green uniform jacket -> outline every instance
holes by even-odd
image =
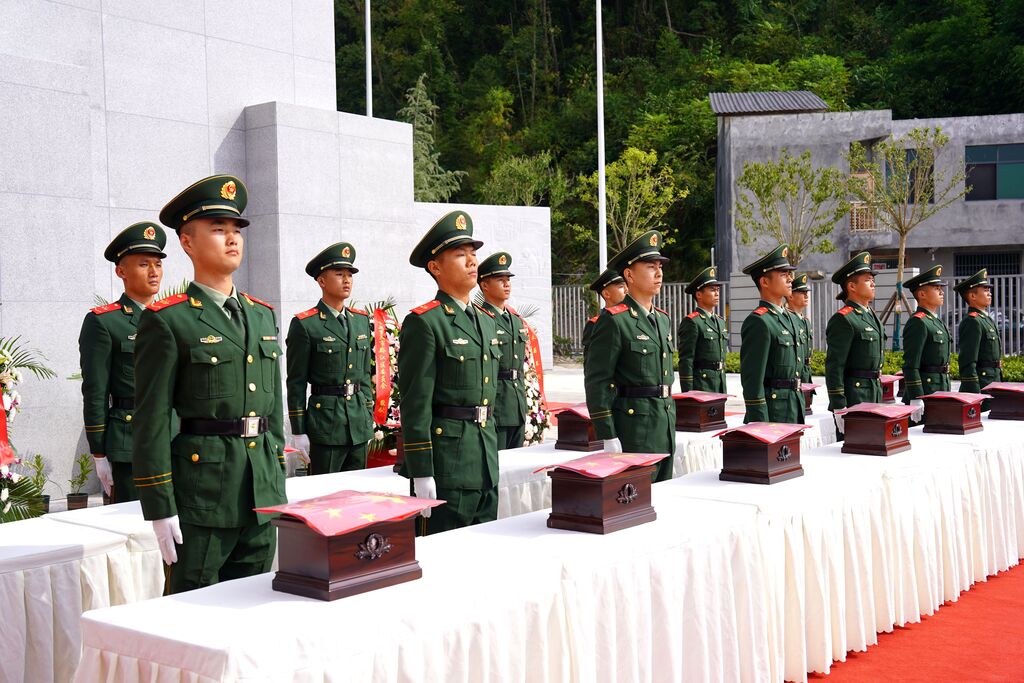
[[[825,376],[829,399],[829,410],[833,411],[853,406],[864,402],[881,403],[882,391],[880,380],[876,379],[848,376],[851,371],[881,372],[884,353],[884,336],[881,322],[872,309],[850,302],[831,316],[826,328],[826,349]]]
[[[292,432],[296,434],[308,434],[311,442],[329,445],[358,445],[369,441],[373,435],[372,407],[374,402],[370,367],[373,350],[373,341],[369,317],[364,311],[348,308],[346,329],[321,300],[315,307],[292,317],[286,341],[287,353],[287,403]],[[311,395],[307,405],[307,385],[337,386],[357,384],[360,390],[352,396]]]
[[[505,306],[510,315],[511,324],[497,308],[486,302],[482,308],[495,321],[500,357],[499,371],[515,370],[518,378],[514,380],[499,379],[497,383],[497,395],[494,416],[496,427],[516,427],[524,424],[527,410],[525,390],[525,381],[523,377],[529,337],[525,322],[513,308]]]
[[[907,404],[923,395],[927,395],[937,391],[949,391],[951,386],[949,373],[922,371],[922,366],[935,366],[948,365],[950,361],[950,342],[948,330],[944,322],[926,309],[919,307],[907,322],[904,333],[904,361],[903,368],[905,383],[903,402]]]
[[[85,431],[91,454],[105,454],[111,462],[128,463],[132,461],[132,410],[110,407],[110,397],[134,400],[135,370],[134,363],[137,328],[142,311],[127,295],[122,295],[117,302],[94,308],[85,316],[79,339]]]
[[[586,401],[597,439],[619,438],[625,452],[658,453],[675,454],[675,403],[671,397],[627,397],[619,395],[619,389],[671,385],[673,378],[673,351],[671,321],[667,313],[655,308],[656,327],[651,324],[647,313],[630,295],[620,304],[604,309],[594,324],[584,364]]]
[[[433,476],[439,489],[486,489],[499,485],[498,454],[496,425],[492,418],[483,423],[442,417],[434,413],[438,406],[461,407],[494,406],[497,393],[497,373],[502,353],[500,349],[494,320],[471,305],[464,312],[450,295],[439,291],[435,299],[414,309],[402,323],[398,356],[401,423],[405,457],[402,474],[410,478]]]
[[[1002,370],[997,367],[978,367],[978,362],[993,362],[1002,360],[1002,352],[1000,336],[993,320],[985,311],[971,307],[960,323],[958,331],[959,363],[961,382],[960,391],[978,393],[991,382],[1002,381]]]
[[[810,359],[813,342],[813,335],[810,320],[806,317],[795,312],[791,312],[796,324],[797,336],[797,351],[801,369],[801,378],[802,382],[812,382],[812,377],[810,363]]]
[[[762,300],[754,311],[744,319],[741,329],[741,347],[740,351],[741,379],[746,410],[743,422],[770,422],[799,424],[804,422],[804,399],[799,389],[771,387],[773,380],[800,380],[803,361],[798,357],[797,322],[789,312],[782,308]]]
[[[686,316],[679,325],[677,333],[679,353],[679,375],[681,392],[694,390],[722,393],[726,393],[726,382],[724,366],[727,346],[727,331],[725,321],[716,314],[699,308]],[[703,363],[718,363],[721,369],[694,367]]]
[[[184,293],[153,304],[143,313],[136,342],[137,353],[133,459],[133,472],[145,519],[152,520],[179,515],[182,522],[208,527],[235,528],[269,520],[269,516],[253,513],[253,508],[285,503],[283,409],[277,325],[271,307],[251,297],[240,294],[248,341],[241,339],[225,312],[207,299],[201,289],[192,283]],[[180,432],[172,441],[168,419],[172,408],[181,418],[234,419],[267,416],[270,430],[254,437],[197,435]]]

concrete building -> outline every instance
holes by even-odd
[[[5,4],[0,25],[0,211],[0,337],[17,336],[42,351],[60,378],[42,383],[29,378],[21,387],[24,411],[12,425],[13,442],[23,454],[41,453],[51,466],[50,478],[65,488],[74,455],[87,451],[82,424],[80,382],[66,379],[79,369],[77,340],[81,322],[97,295],[109,300],[120,295],[120,283],[101,253],[111,237],[133,221],[156,218],[165,201],[196,179],[214,173],[235,173],[246,180],[250,194],[245,259],[236,284],[276,306],[282,337],[292,313],[314,305],[320,290],[303,272],[304,262],[326,245],[344,239],[357,245],[359,271],[354,297],[362,303],[395,297],[400,314],[434,296],[434,281],[407,263],[409,251],[432,221],[455,205],[419,205],[413,199],[412,130],[407,124],[336,112],[333,5],[330,0],[262,0],[231,4],[189,0],[173,3],[150,0],[26,0]],[[468,207],[487,252],[506,247],[516,255],[515,305],[537,305],[536,322],[546,362],[550,362],[549,212],[546,208]],[[190,266],[171,232],[165,269],[165,288],[189,277]],[[520,253],[516,245],[528,245],[537,252]]]

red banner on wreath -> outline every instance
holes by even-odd
[[[544,380],[541,353],[538,337],[533,329],[525,320],[521,318],[528,334],[531,352],[533,356],[538,379],[542,406],[547,404],[544,389]]]
[[[3,409],[2,400],[0,398],[0,466],[7,465],[14,462],[16,458],[13,448],[10,444],[8,438],[7,417],[6,410]]]
[[[387,337],[386,321],[388,316],[385,310],[378,307],[373,313],[374,325],[374,349],[376,364],[376,390],[373,417],[376,424],[381,425],[387,423],[388,407],[392,390],[390,354],[390,349]]]

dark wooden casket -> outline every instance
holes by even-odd
[[[805,415],[813,414],[812,405],[813,398],[816,392],[816,388],[821,385],[814,383],[801,383],[801,393],[803,394],[805,405]]]
[[[272,589],[321,600],[330,601],[421,578],[422,571],[415,557],[415,525],[418,515],[405,520],[381,522],[338,536],[324,536],[301,520],[284,514],[271,522],[278,530],[279,568],[272,583]]]
[[[727,426],[725,419],[725,404],[729,395],[699,391],[690,391],[673,395],[676,409],[676,431],[691,432],[701,432],[722,429]]]
[[[394,472],[399,473],[404,462],[404,441],[402,433],[400,429],[395,432],[396,442],[396,459],[393,468]]]
[[[844,453],[886,456],[905,451],[911,448],[909,440],[909,418],[914,409],[910,406],[875,403],[862,403],[841,411],[836,411],[843,416],[845,437],[842,449]]]
[[[722,433],[720,437],[723,443],[723,467],[719,480],[763,484],[771,484],[802,476],[803,472],[800,462],[800,436],[806,425],[767,423],[751,423]]]
[[[899,382],[902,386],[902,377],[898,375],[886,375],[884,374],[880,376],[880,381],[882,389],[882,403],[892,404],[896,402],[896,386]],[[899,394],[902,395],[902,389]]]
[[[924,433],[967,434],[983,430],[981,421],[982,401],[988,398],[987,395],[961,392],[937,392],[921,397],[925,405],[924,418]]]
[[[991,396],[989,419],[1024,420],[1024,383],[1010,382],[995,382],[983,387],[982,392]]]
[[[556,421],[558,433],[555,448],[559,450],[566,450],[590,452],[602,450],[604,441],[596,438],[595,432],[586,403],[581,403],[563,410],[556,415]]]
[[[552,485],[552,510],[547,522],[547,527],[601,534],[609,533],[656,520],[656,513],[651,504],[651,489],[654,465],[639,467],[632,467],[619,473],[602,478],[589,477],[569,470],[556,468],[548,472]]]

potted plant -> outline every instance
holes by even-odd
[[[45,473],[45,462],[41,454],[37,453],[29,459],[22,461],[22,465],[26,467],[29,471],[28,478],[32,480],[34,486],[40,493],[43,508],[45,512],[49,513],[50,495],[43,493],[46,484],[50,481]]]
[[[88,507],[88,494],[81,491],[93,469],[92,456],[87,453],[78,455],[76,460],[78,467],[78,473],[69,480],[70,493],[66,496],[68,510],[82,509]]]

